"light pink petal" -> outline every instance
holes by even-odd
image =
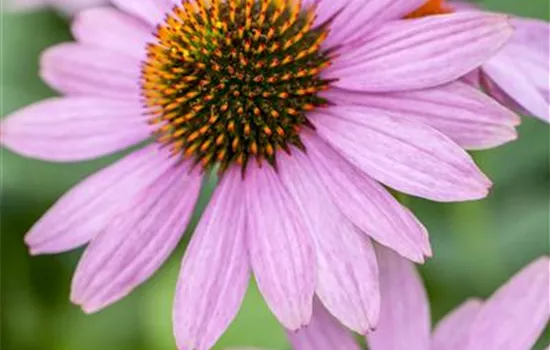
[[[382,301],[380,320],[376,330],[366,337],[371,350],[430,350],[430,320],[428,300],[421,280],[413,264],[399,256],[394,252],[377,244],[376,249],[379,264]]]
[[[111,0],[115,5],[125,12],[142,20],[152,27],[155,27],[162,22],[166,13],[175,5],[182,2],[181,1],[171,0],[138,0],[140,1],[132,0]]]
[[[499,15],[488,15],[472,12],[458,14],[435,16],[414,20],[395,21],[384,25],[372,32],[361,47],[343,53],[326,72],[325,78],[338,79],[333,84],[344,89],[363,91],[377,92],[400,91],[432,87],[455,80],[479,66],[492,56],[505,44],[512,34],[512,29],[506,17]]]
[[[352,334],[331,315],[318,300],[314,300],[313,316],[310,324],[304,328],[296,332],[286,332],[294,350],[360,350],[359,346]]]
[[[134,17],[112,8],[94,8],[82,12],[77,15],[72,25],[72,32],[77,41],[83,44],[131,56],[140,59],[144,58],[147,41],[152,38],[152,29]]]
[[[409,259],[419,262],[424,262],[424,256],[431,256],[431,249],[426,230],[410,212],[404,208],[380,185],[370,178],[362,174],[324,142],[317,137],[304,133],[303,140],[306,146],[308,157],[324,183],[333,201],[348,218],[360,229],[383,245],[390,247]]]
[[[515,127],[520,121],[518,116],[478,90],[460,82],[455,82],[430,89],[380,94],[357,92],[335,89],[325,93],[325,97],[334,103],[345,105],[359,105],[370,107],[379,108],[391,113],[400,118],[429,125],[445,134],[462,147],[468,149],[483,149],[495,147],[501,145],[517,138]]]
[[[400,118],[382,109],[353,106],[349,107],[334,106],[316,113],[312,118],[320,136],[331,144],[347,159],[360,169],[377,180],[401,192],[438,201],[460,201],[484,198],[488,193],[491,183],[481,172],[467,153],[447,137],[429,126]]]
[[[483,350],[488,349],[511,350],[529,350],[534,345],[548,323],[550,315],[550,302],[549,298],[550,278],[550,260],[546,256],[532,263],[517,274],[497,291],[493,295],[483,306],[475,320],[472,324],[469,339],[469,345],[465,350]]]
[[[243,193],[244,189],[240,171],[236,167],[225,174],[196,230],[183,260],[176,291],[174,306],[174,332],[179,350],[210,349],[227,328],[237,314],[245,294],[249,281],[249,265],[245,239],[246,211]]]
[[[316,292],[322,302],[333,315],[348,328],[364,334],[374,327],[378,319],[380,298],[376,257],[370,240],[345,217],[334,204],[307,155],[295,149],[292,156],[282,155],[278,157],[278,167],[282,182],[299,205],[301,213],[313,237],[317,259],[317,285]]]
[[[436,328],[432,337],[432,341],[431,350],[462,350],[466,349],[468,338],[468,334],[471,329],[472,323],[477,315],[482,305],[482,301],[475,299],[471,299],[461,305],[440,321]]]
[[[110,154],[116,152],[143,141],[150,137],[151,130],[145,119],[141,114],[141,107],[136,103],[128,101],[120,101],[102,98],[82,97],[68,97],[66,98],[54,98],[33,104],[14,113],[2,121],[0,125],[0,141],[3,146],[23,155],[50,161],[68,162],[86,160]]]
[[[153,144],[135,152],[84,180],[58,200],[40,220],[36,223],[25,237],[25,241],[30,248],[32,254],[56,253],[73,249],[86,243],[105,229],[116,215],[119,209],[124,207],[138,194],[155,182],[170,167],[174,166],[175,160],[169,157],[169,153],[158,149],[158,145]]]
[[[103,230],[97,238],[93,239],[80,261],[73,280],[71,295],[71,300],[82,307],[85,312],[95,312],[121,299],[146,280],[165,262],[180,241],[190,218],[200,190],[202,176],[196,171],[190,174],[188,165],[181,163],[174,168],[169,169],[154,183],[144,189],[123,207]]]
[[[45,51],[41,58],[41,76],[47,84],[61,93],[69,95],[81,95],[102,96],[112,98],[118,98],[131,99],[139,102],[141,66],[140,59],[101,48],[74,43],[66,43],[55,46]]]
[[[274,169],[267,165],[262,168],[250,164],[245,176],[248,221],[247,238],[251,263],[259,288],[271,310],[282,324],[289,330],[297,330],[309,323],[311,316],[312,301],[315,287],[315,278],[316,266],[312,239],[300,214],[299,207],[284,187]]]

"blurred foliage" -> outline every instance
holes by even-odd
[[[23,235],[59,196],[84,177],[118,157],[113,157],[85,163],[59,165],[24,159],[3,149],[1,156],[1,278],[1,349],[8,350],[104,350],[174,349],[171,324],[171,304],[180,260],[190,233],[171,260],[147,283],[124,300],[95,315],[86,315],[70,303],[68,298],[71,276],[81,251],[51,256],[30,257],[23,243]],[[478,163],[494,181],[495,187],[490,197],[484,201],[456,204],[441,204],[410,198],[407,203],[430,230],[435,257],[421,268],[430,295],[434,322],[468,297],[486,297],[515,272],[534,258],[548,253],[549,213],[549,132],[547,126],[531,118],[524,118],[518,141],[497,149],[474,154]],[[50,45],[71,39],[66,20],[49,11],[25,14],[1,14],[1,79],[0,114],[5,115],[27,104],[54,95],[39,79],[37,61],[41,51]],[[215,349],[244,344],[276,349],[288,348],[284,333],[267,309],[255,286],[249,292],[238,317]],[[529,16],[548,19],[549,12],[547,0],[486,0],[485,5],[493,9]],[[200,207],[204,206],[216,180],[212,179],[206,184]],[[195,216],[196,224],[200,209]]]

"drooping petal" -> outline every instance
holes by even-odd
[[[468,335],[471,329],[472,324],[482,306],[482,302],[476,299],[472,299],[465,302],[439,322],[432,337],[432,350],[462,350],[466,349],[468,339]]]
[[[196,230],[183,260],[176,292],[174,306],[174,328],[178,349],[183,350],[205,350],[211,348],[236,316],[245,294],[249,280],[249,265],[245,239],[245,203],[242,195],[243,185],[240,172],[234,169],[226,172]]]
[[[120,101],[102,98],[74,97],[54,98],[37,103],[17,111],[2,121],[0,125],[0,143],[6,147],[25,156],[51,161],[68,162],[86,160],[110,154],[125,149],[150,137],[151,130],[143,116],[139,105],[132,102]]]
[[[308,324],[311,317],[312,302],[315,286],[315,278],[316,266],[312,240],[302,217],[298,206],[284,187],[275,171],[269,165],[262,168],[255,166],[249,166],[246,175],[246,192],[248,221],[247,238],[251,263],[259,288],[272,312],[287,329],[295,331]]]
[[[517,138],[517,133],[514,127],[518,125],[520,121],[518,116],[480,91],[461,82],[455,82],[430,89],[378,94],[358,92],[334,89],[325,93],[326,97],[332,102],[344,105],[358,105],[383,109],[394,114],[400,118],[429,125],[445,134],[462,147],[468,149],[483,149],[495,147],[501,145]]]
[[[85,312],[95,312],[124,297],[146,280],[165,262],[177,245],[184,232],[192,213],[200,188],[202,176],[197,171],[190,173],[188,164],[180,163],[176,167],[168,169],[157,181],[142,191],[125,205],[103,230],[99,236],[94,239],[86,250],[79,264],[73,280],[71,299],[75,304],[79,304]]]
[[[336,318],[348,328],[363,334],[374,328],[378,319],[380,298],[376,257],[370,240],[351,223],[339,210],[332,201],[310,160],[301,151],[295,150],[292,156],[282,155],[278,157],[278,167],[282,182],[298,204],[314,241],[317,260],[317,282],[316,293],[321,301]]]
[[[334,106],[315,113],[312,117],[312,121],[315,125],[320,136],[332,145],[347,159],[360,169],[377,180],[401,192],[438,201],[460,201],[484,198],[488,193],[491,183],[481,172],[467,153],[447,137],[429,126],[403,119],[385,110],[367,107],[346,107]]]
[[[51,47],[42,54],[40,73],[43,80],[53,88],[64,94],[71,95],[101,96],[111,98],[131,99],[139,102],[140,85],[139,87],[141,66],[140,59],[100,48],[76,43],[65,43]]]
[[[72,25],[72,32],[77,41],[85,45],[91,46],[123,54],[129,55],[138,59],[143,59],[145,55],[145,49],[148,39],[152,38],[151,28],[133,17],[120,11],[110,8],[94,8],[79,13],[75,18]]]
[[[318,300],[315,300],[313,305],[313,316],[310,324],[304,328],[296,332],[286,332],[294,350],[360,350],[359,346],[352,334],[331,315]]]
[[[421,280],[413,264],[387,248],[377,245],[376,250],[380,269],[381,297],[381,312],[379,324],[376,330],[366,337],[371,350],[430,350],[430,320],[428,300]]]
[[[508,40],[512,34],[512,28],[505,16],[469,12],[465,13],[435,16],[412,20],[397,21],[386,24],[373,32],[361,47],[343,53],[325,73],[326,78],[337,79],[333,85],[350,90],[377,92],[402,91],[432,87],[452,81],[466,74],[482,64],[495,54]]]
[[[417,262],[424,262],[424,256],[431,256],[431,249],[426,230],[412,214],[404,208],[380,185],[357,170],[348,162],[339,155],[329,146],[315,136],[304,133],[303,140],[308,151],[308,156],[327,189],[333,201],[346,216],[359,228],[378,242],[393,249],[403,256]]]
[[[550,283],[550,261],[548,257],[543,257],[532,263],[517,274],[486,301],[472,324],[469,336],[469,342],[465,350],[483,350],[488,349],[511,350],[528,350],[532,348],[548,323],[550,316],[550,301],[548,295]]]
[[[139,18],[154,28],[163,21],[165,14],[179,1],[173,0],[142,0],[138,1],[132,0],[112,0],[113,3],[122,10],[133,16]]]
[[[84,180],[58,200],[38,222],[34,225],[25,238],[25,242],[29,247],[32,254],[57,253],[73,249],[86,243],[105,229],[116,215],[119,209],[126,206],[134,197],[155,182],[170,167],[174,166],[175,161],[169,157],[169,153],[158,149],[158,145],[154,144],[146,147],[131,154],[119,161]]]

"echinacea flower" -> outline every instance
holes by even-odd
[[[140,143],[141,148],[87,179],[63,196],[28,233],[26,240],[32,254],[59,253],[89,243],[78,266],[72,285],[71,300],[92,313],[126,296],[159,268],[180,241],[198,196],[204,172],[217,171],[221,180],[198,226],[183,259],[174,305],[174,325],[178,349],[209,349],[236,316],[252,272],[268,305],[283,326],[294,331],[310,323],[314,295],[347,327],[364,334],[377,324],[379,303],[378,266],[371,239],[418,263],[432,253],[425,228],[385,190],[381,183],[405,193],[439,201],[464,201],[486,197],[490,184],[463,148],[488,148],[514,139],[517,116],[473,88],[453,81],[482,64],[503,46],[513,32],[505,16],[468,13],[406,21],[398,20],[419,6],[422,0],[341,1],[325,0],[282,1],[268,0],[224,1],[116,0],[119,10],[108,8],[87,10],[77,16],[72,28],[77,42],[58,45],[44,53],[41,64],[42,79],[65,95],[26,107],[1,122],[1,144],[22,155],[60,162],[80,161],[110,154]]]
[[[485,301],[475,298],[466,301],[441,320],[431,333],[431,329],[428,299],[421,280],[411,263],[387,249],[375,246],[379,258],[382,299],[381,317],[377,329],[366,337],[370,350],[530,350],[541,335],[550,318],[550,299],[548,294],[550,285],[550,261],[548,257],[540,258],[521,270]],[[361,350],[351,333],[326,311],[320,303],[316,303],[311,324],[302,330],[288,334],[294,350]]]
[[[468,80],[473,84],[480,87],[498,101],[520,113],[531,115],[550,123],[550,23],[537,19],[514,17],[510,21],[516,30],[513,37],[501,51],[483,65],[481,69],[477,69],[468,75]],[[462,12],[469,11],[482,11],[478,6],[470,3],[459,1],[431,0],[412,13],[408,17],[420,17],[456,11]]]
[[[45,7],[52,7],[70,15],[74,14],[84,9],[105,5],[109,4],[109,0],[6,0],[6,7],[8,10],[19,11],[32,10]]]

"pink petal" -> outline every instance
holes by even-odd
[[[318,300],[314,300],[313,315],[310,325],[296,332],[287,332],[290,341],[294,350],[360,350],[359,346],[352,334],[335,319],[324,307]]]
[[[512,34],[512,29],[506,17],[499,15],[488,15],[472,12],[458,14],[434,16],[415,20],[396,21],[382,26],[373,32],[361,47],[343,53],[327,71],[325,78],[338,79],[334,84],[339,87],[352,90],[376,92],[402,91],[406,90],[433,87],[459,78],[482,64],[496,53],[508,40]]]
[[[251,165],[248,169],[245,177],[248,220],[247,239],[251,263],[259,288],[271,310],[282,324],[288,329],[297,330],[309,323],[311,316],[312,300],[315,287],[315,276],[316,266],[312,239],[302,218],[298,206],[284,187],[274,169],[267,165],[262,168]]]
[[[371,350],[430,350],[430,320],[428,300],[421,280],[413,264],[399,256],[389,249],[377,245],[376,250],[379,263],[382,301],[380,320],[376,330],[366,337]]]
[[[96,47],[73,43],[66,43],[54,46],[45,51],[41,58],[41,76],[47,84],[61,93],[71,95],[85,95],[132,99],[139,102],[141,66],[140,60],[137,58]]]
[[[431,256],[431,249],[426,230],[411,213],[400,205],[384,188],[368,177],[362,174],[339,155],[330,147],[317,137],[304,133],[303,139],[308,151],[308,156],[325,185],[333,201],[346,216],[359,228],[378,242],[395,250],[400,254],[414,261],[423,262],[425,256]]]
[[[378,271],[375,254],[370,240],[357,229],[339,210],[333,203],[315,169],[306,155],[296,149],[293,156],[282,155],[278,157],[278,169],[283,183],[297,203],[313,237],[317,259],[317,285],[316,292],[322,302],[333,315],[348,328],[364,334],[375,326],[378,319],[380,298],[378,283]]]
[[[81,259],[73,280],[71,298],[74,303],[80,305],[87,312],[95,312],[121,299],[150,277],[167,259],[180,241],[190,218],[200,189],[202,176],[196,172],[189,175],[189,167],[180,163],[176,168],[169,169],[154,183],[142,191],[125,205],[102,231],[100,235],[92,241]]]
[[[14,113],[2,121],[0,125],[0,141],[2,145],[25,156],[51,161],[68,162],[86,160],[103,156],[116,152],[143,141],[150,137],[151,130],[142,114],[139,104],[129,101],[120,101],[102,98],[84,97],[68,97],[66,98],[54,98],[33,104]]]
[[[152,27],[154,27],[162,22],[166,13],[176,4],[181,4],[181,1],[173,0],[138,0],[140,1],[132,0],[112,0],[113,4],[129,14],[142,20]]]
[[[227,328],[236,315],[244,297],[249,281],[249,265],[245,239],[246,209],[242,194],[244,190],[240,172],[236,168],[226,172],[193,236],[182,263],[174,303],[174,331],[179,350],[210,349]]]
[[[174,166],[175,160],[168,158],[168,152],[159,150],[155,143],[127,156],[121,160],[91,176],[77,185],[54,204],[44,216],[36,223],[25,237],[25,241],[30,248],[32,254],[56,253],[70,250],[86,243],[105,229],[120,209],[124,207],[139,193],[156,181],[168,168]]]
[[[431,349],[438,350],[462,350],[466,349],[468,339],[468,335],[471,329],[472,323],[482,307],[482,302],[476,299],[472,299],[464,303],[440,321],[433,334],[432,345]]]
[[[152,38],[151,33],[152,29],[135,18],[120,11],[110,8],[94,8],[82,12],[77,15],[72,25],[72,32],[77,41],[87,46],[99,48],[118,53],[129,55],[138,59],[144,59],[147,41]]]
[[[393,114],[397,117],[431,126],[448,136],[462,147],[469,149],[483,149],[495,147],[516,139],[517,135],[514,127],[519,124],[520,120],[518,116],[478,90],[460,82],[455,82],[430,89],[391,93],[379,94],[356,92],[335,89],[325,93],[325,97],[332,102],[344,105],[359,105],[382,109]]]
[[[429,126],[409,121],[380,109],[361,107],[341,107],[337,106],[325,109],[312,117],[314,123],[320,136],[331,144],[347,159],[360,169],[377,180],[401,192],[438,201],[460,201],[484,198],[488,193],[491,183],[481,172],[467,153],[447,137]]]
[[[550,261],[548,257],[543,257],[532,263],[517,274],[497,291],[493,295],[483,306],[471,327],[468,350],[483,350],[488,349],[511,350],[528,350],[532,348],[548,323],[550,316],[550,301],[548,296],[550,283]]]

